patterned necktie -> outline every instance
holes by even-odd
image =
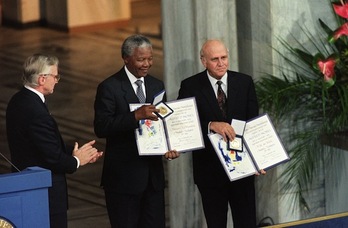
[[[145,103],[146,98],[145,97],[144,92],[142,88],[142,83],[144,83],[140,80],[138,80],[134,83],[136,83],[138,87],[137,86],[136,94],[138,98],[140,103]]]
[[[221,81],[217,81],[218,87],[217,94],[217,98],[218,104],[222,113],[223,117],[226,118],[226,96],[223,90],[222,89],[221,85],[222,83]]]

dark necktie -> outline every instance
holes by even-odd
[[[145,103],[145,99],[146,101],[145,97],[144,92],[142,88],[142,83],[144,83],[140,80],[138,80],[134,83],[136,83],[138,87],[137,86],[136,94],[138,98],[140,103]]]
[[[43,104],[47,111],[49,112],[48,107],[46,102],[43,102]]]
[[[217,94],[217,98],[218,104],[222,113],[223,117],[226,118],[226,96],[223,90],[222,89],[221,85],[222,83],[221,81],[217,81],[218,87]]]

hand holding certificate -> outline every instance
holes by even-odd
[[[234,144],[234,140],[226,143],[222,140],[220,135],[214,134],[209,135],[209,138],[225,170],[231,181],[252,175],[261,170],[266,170],[278,165],[289,160],[290,159],[278,135],[275,130],[273,125],[268,115],[264,114],[247,121],[242,121],[233,119],[231,123],[238,136],[240,133],[240,137],[244,146],[240,147],[243,150],[236,150],[240,149],[239,145]],[[238,149],[233,149],[235,146]]]
[[[135,131],[139,155],[162,155],[166,152],[174,149],[179,152],[184,152],[204,148],[204,144],[195,98],[188,98],[164,103],[162,101],[157,103],[156,108],[160,110],[162,106],[168,111],[165,113],[157,113],[157,115],[161,117],[156,121],[146,120],[141,120],[139,124],[139,128]],[[134,110],[142,104],[131,104],[130,107],[131,111]]]
[[[257,170],[249,154],[246,150],[245,145],[243,151],[236,151],[228,149],[227,143],[226,143],[221,135],[214,133],[216,134],[209,134],[208,136],[224,168],[226,173],[231,181],[237,180],[248,176],[255,175]]]

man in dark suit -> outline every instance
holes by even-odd
[[[204,212],[208,226],[212,228],[221,228],[227,226],[227,219],[228,203],[232,211],[234,228],[239,228],[243,227],[248,228],[256,227],[256,219],[254,177],[249,177],[231,182],[225,172],[211,144],[207,135],[210,131],[222,135],[225,141],[232,140],[235,136],[234,130],[230,124],[232,119],[247,120],[258,115],[258,106],[255,89],[252,78],[244,74],[231,71],[228,70],[228,51],[224,44],[218,40],[209,40],[203,44],[201,51],[201,61],[206,70],[186,79],[182,81],[178,98],[195,97],[197,104],[202,129],[206,148],[193,152],[193,168],[194,180],[200,192],[202,200]],[[218,88],[221,82],[224,104],[221,110],[218,100],[219,94]]]
[[[23,79],[24,87],[12,97],[8,105],[6,115],[6,123],[8,142],[11,155],[12,163],[21,170],[31,166],[39,166],[50,170],[52,174],[52,185],[49,189],[50,228],[60,228],[67,227],[67,209],[68,207],[67,186],[65,174],[75,172],[79,166],[94,162],[103,154],[93,147],[94,140],[87,143],[79,148],[76,142],[74,147],[67,148],[64,143],[55,120],[50,114],[45,104],[45,96],[52,94],[56,83],[58,83],[60,76],[58,73],[58,59],[53,56],[38,54],[28,57],[24,64]]]
[[[106,147],[102,178],[102,184],[104,188],[108,213],[112,227],[137,227],[160,228],[165,227],[164,188],[164,172],[161,156],[139,156],[135,136],[135,129],[139,127],[139,121],[144,119],[159,120],[154,113],[160,111],[153,105],[144,105],[134,111],[130,111],[129,103],[152,103],[154,96],[165,89],[163,82],[149,75],[148,72],[153,62],[152,45],[147,38],[141,35],[134,35],[127,38],[123,43],[121,53],[125,66],[116,73],[99,84],[95,101],[95,114],[94,127],[96,136],[106,138]],[[170,160],[180,155],[175,151],[169,151],[165,153],[165,157]],[[143,95],[136,96],[140,89]],[[137,84],[139,79],[141,81],[139,87]]]

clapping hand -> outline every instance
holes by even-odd
[[[75,156],[79,159],[80,163],[80,166],[82,166],[88,163],[93,163],[97,161],[103,154],[103,152],[99,151],[94,147],[92,146],[95,144],[95,140],[93,140],[85,144],[79,148],[77,142],[75,142],[75,144],[73,152],[73,156]]]

